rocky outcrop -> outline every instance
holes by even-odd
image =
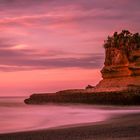
[[[103,79],[94,87],[90,85],[89,85],[84,89],[79,89],[65,90],[61,91],[51,94],[34,94],[29,97],[31,98],[26,99],[25,102],[27,104],[33,104],[56,103],[79,103],[100,104],[105,104],[126,105],[139,105],[140,103],[140,36],[138,33],[134,34],[131,34],[131,33],[127,31],[123,31],[119,34],[115,32],[113,36],[108,38],[104,45],[105,49],[105,54],[106,54],[104,66],[101,72]]]
[[[29,98],[24,101],[27,104],[38,104],[55,103],[82,103],[91,104],[116,105],[140,105],[140,91],[138,86],[135,90],[130,88],[130,90],[117,92],[102,92],[98,93],[92,92],[86,92],[86,90],[69,90],[61,91],[56,93],[50,94],[52,93],[44,94],[34,94],[29,97]]]
[[[140,35],[136,33],[137,35],[137,37],[135,37],[136,35],[131,33],[127,31],[122,31],[122,33],[118,34],[116,33],[106,41],[105,46],[105,61],[103,69],[101,71],[103,79],[103,80],[99,82],[95,88],[95,92],[110,91],[116,91],[127,90],[129,86],[129,85],[133,85],[133,87],[138,86],[140,86],[140,45],[139,47],[140,39]],[[115,43],[116,40],[116,45]],[[121,35],[121,39],[120,37]]]
[[[128,77],[124,77],[110,78],[104,79],[99,82],[99,84],[97,84],[94,90],[94,92],[110,92],[121,91],[130,89],[130,86],[135,89],[135,88],[140,86],[140,76],[126,76]],[[140,88],[139,89],[140,91]]]
[[[90,85],[87,85],[85,89],[88,90],[90,90],[94,89],[94,86]]]

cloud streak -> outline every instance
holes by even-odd
[[[117,0],[119,1],[111,0],[73,0],[69,1],[63,0],[50,0],[30,0],[26,1],[18,0],[0,0],[0,13],[1,17],[0,22],[0,31],[3,33],[0,36],[0,60],[1,70],[7,70],[11,68],[12,70],[29,69],[39,69],[71,67],[90,68],[100,68],[103,63],[103,51],[104,51],[102,47],[103,41],[107,35],[111,33],[115,30],[120,30],[124,28],[129,28],[133,31],[139,32],[140,30],[139,24],[140,20],[138,18],[140,15],[139,7],[140,1],[138,0],[130,1],[132,0]],[[21,48],[25,46],[28,47]]]
[[[103,58],[103,54],[97,54],[87,53],[89,54],[84,53],[82,54],[59,51],[53,50],[44,50],[42,53],[40,50],[28,49],[22,49],[14,48],[12,43],[5,43],[3,42],[7,39],[1,39],[0,44],[0,70],[3,71],[9,71],[28,70],[41,69],[60,68],[72,67],[87,68],[98,68],[102,66]]]
[[[102,46],[106,37],[116,31],[120,32],[123,29],[127,29],[133,32],[140,32],[140,9],[139,11],[140,0],[0,0],[0,74],[1,78],[0,89],[0,95],[12,95],[21,93],[23,95],[34,92],[55,91],[67,88],[82,88],[86,85],[91,84],[97,84],[101,77],[99,70],[102,68],[104,60],[104,49]]]
[[[1,18],[0,23],[0,25],[3,25],[8,26],[8,25],[12,26],[16,25],[40,27],[44,25],[49,26],[47,25],[60,24],[65,23],[66,24],[71,22],[79,24],[80,23],[89,20],[93,23],[97,20],[102,21],[115,20],[115,22],[122,20],[126,20],[131,21],[136,20],[140,13],[138,5],[140,4],[139,0],[134,0],[133,3],[129,0],[117,1],[117,2],[113,0],[98,0],[100,1],[94,0],[80,1],[78,0],[74,1],[72,0],[71,2],[67,1],[60,0],[59,3],[55,0],[51,1],[52,2],[42,0],[40,1],[35,1],[31,0],[27,1],[16,0],[12,0],[12,2],[10,1],[1,1],[0,6],[4,15],[6,15],[6,19],[5,16]],[[12,10],[16,11],[17,6],[20,9],[17,9],[17,14],[15,11],[14,13],[10,14]],[[26,8],[27,8],[30,7],[30,12],[29,10],[26,14]],[[9,8],[7,10],[5,10],[5,6]],[[36,11],[36,14],[31,12]],[[131,9],[134,12],[130,12]],[[35,8],[37,9],[39,10],[35,10]],[[40,10],[40,12],[37,11]]]

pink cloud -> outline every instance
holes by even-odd
[[[104,57],[103,55],[104,51],[102,45],[107,36],[111,34],[115,31],[119,31],[123,29],[128,29],[132,32],[140,32],[139,20],[140,13],[139,9],[140,1],[138,0],[72,0],[51,0],[29,0],[25,1],[21,0],[1,0],[0,5],[0,17],[1,15],[0,24],[0,70],[1,82],[0,86],[1,93],[8,93],[12,89],[13,93],[23,92],[25,93],[27,89],[28,92],[41,91],[54,91],[57,89],[82,87],[93,82],[93,84],[97,83],[100,78],[99,70],[102,66]],[[70,74],[70,77],[66,76]]]
[[[18,72],[6,73],[2,72],[0,73],[1,79],[3,79],[0,83],[0,90],[1,96],[4,96],[20,95],[24,96],[27,95],[29,96],[31,93],[38,92],[55,92],[58,90],[74,88],[85,88],[86,85],[90,84],[94,85],[95,84],[101,79],[99,71],[97,69],[93,70],[84,70],[77,68],[70,68],[66,69],[60,69],[41,71],[43,70],[38,70],[33,72],[31,71],[22,71]],[[68,76],[69,74],[69,78]]]

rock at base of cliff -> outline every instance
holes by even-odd
[[[135,88],[133,89],[140,87],[140,76],[130,76],[126,77],[112,78],[110,78],[101,80],[94,89],[94,92],[108,92],[119,91],[130,90],[131,87],[131,89]]]

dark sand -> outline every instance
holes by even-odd
[[[0,134],[0,140],[140,140],[140,114],[132,114],[130,115],[118,116],[112,119],[102,122],[86,124],[76,125],[71,126],[67,126],[56,128],[43,130],[31,131],[25,132],[21,132],[6,134]]]

